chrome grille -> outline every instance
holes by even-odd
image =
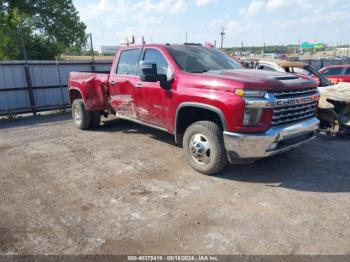
[[[274,108],[273,111],[272,126],[280,125],[305,119],[312,117],[316,115],[317,106],[317,102],[312,102],[310,103],[295,105]],[[273,94],[276,99],[280,99],[291,98],[302,97],[315,94],[317,93],[317,88],[310,88],[306,89],[302,89],[283,91],[274,91]]]
[[[288,98],[297,97],[303,95],[310,95],[317,92],[317,88],[308,88],[306,89],[302,89],[283,91],[285,90],[279,91],[273,91],[272,94],[278,99],[284,98]]]

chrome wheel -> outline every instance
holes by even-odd
[[[209,163],[210,161],[210,145],[207,138],[202,134],[196,134],[191,137],[189,147],[192,158],[199,164],[204,165]]]
[[[79,107],[77,106],[75,106],[73,110],[74,118],[74,119],[77,125],[78,123],[78,126],[81,122],[81,111]]]

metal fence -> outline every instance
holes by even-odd
[[[71,71],[109,71],[112,62],[108,61],[96,61],[93,63],[89,61],[27,61],[6,61],[0,63],[0,115],[6,115],[24,113],[31,113],[35,114],[40,111],[59,109],[65,108],[69,106],[69,101],[67,89],[68,78]]]
[[[67,88],[67,84],[70,71],[109,71],[112,61],[95,61],[94,63],[89,61],[38,61],[10,61],[8,62],[0,62],[0,115],[6,115],[24,113],[31,113],[35,114],[40,111],[68,108],[69,102]],[[302,60],[318,69],[328,65],[341,64],[350,64],[350,60],[310,60]]]

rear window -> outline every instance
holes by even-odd
[[[119,75],[137,75],[137,69],[140,57],[141,51],[140,49],[132,49],[130,50],[126,50],[121,52],[117,68],[117,72],[115,72]]]
[[[346,68],[345,74],[348,75],[350,75],[350,67]]]
[[[343,69],[344,68],[338,67],[340,68],[336,67],[338,68],[329,68],[324,71],[323,72],[324,75],[340,75]]]

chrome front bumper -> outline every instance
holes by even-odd
[[[269,128],[266,132],[253,134],[245,133],[240,133],[224,132],[224,140],[226,149],[229,154],[230,158],[247,159],[261,158],[266,157],[287,151],[311,140],[315,138],[316,131],[319,126],[319,120],[314,117],[313,118],[287,125]]]

